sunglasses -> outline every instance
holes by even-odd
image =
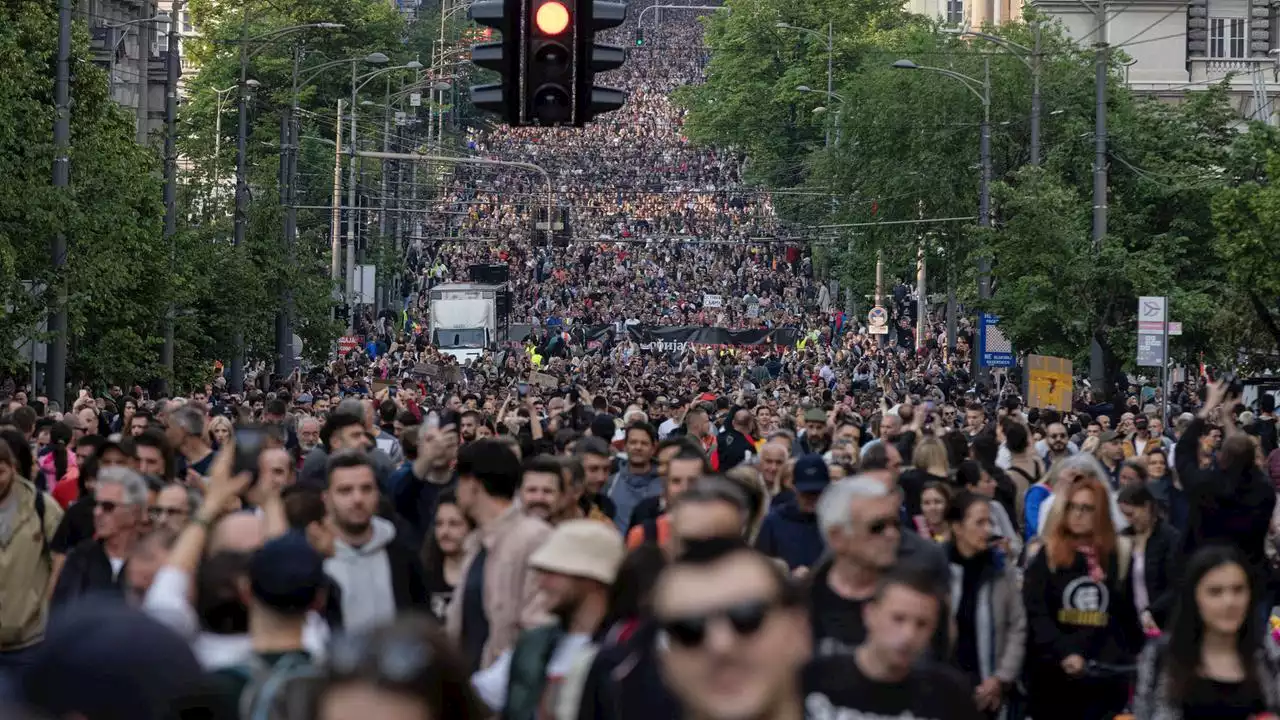
[[[331,674],[339,676],[354,676],[363,674],[372,669],[381,680],[397,685],[405,685],[417,682],[435,663],[434,651],[430,646],[415,638],[403,637],[385,639],[374,648],[371,633],[358,633],[341,636],[333,641],[329,651],[328,667]]]
[[[112,501],[95,501],[94,504],[95,509],[100,509],[104,513],[112,513],[122,505]]]
[[[659,625],[664,634],[675,644],[688,648],[697,648],[705,642],[709,626],[713,621],[726,620],[737,636],[744,638],[752,636],[760,630],[777,603],[777,600],[748,600],[723,609],[713,610],[703,614],[664,619],[659,619]]]

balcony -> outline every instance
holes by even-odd
[[[1204,83],[1212,84],[1221,82],[1230,78],[1230,84],[1233,88],[1237,87],[1246,88],[1252,87],[1255,73],[1261,73],[1262,79],[1269,89],[1280,89],[1276,76],[1276,62],[1271,58],[1219,58],[1191,57],[1188,60],[1190,71],[1190,81],[1197,84]]]

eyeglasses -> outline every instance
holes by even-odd
[[[103,513],[108,514],[113,512],[121,506],[120,504],[112,501],[95,501],[94,504],[95,510],[101,510]]]
[[[896,531],[900,529],[900,519],[896,517],[884,518],[876,520],[868,524],[867,529],[870,534],[878,536],[885,534],[888,530],[892,529]]]
[[[695,648],[704,645],[710,623],[721,620],[727,621],[737,636],[744,638],[752,636],[760,630],[777,604],[777,600],[762,600],[757,599],[744,601],[726,608],[712,610],[702,614],[658,620],[660,629],[675,644],[688,648]]]
[[[1095,512],[1096,508],[1093,504],[1083,503],[1077,503],[1069,502],[1066,508],[1068,512],[1074,512],[1084,514],[1091,514]]]

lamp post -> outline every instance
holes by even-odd
[[[989,58],[984,58],[984,76],[981,80],[944,68],[919,65],[907,59],[898,60],[891,65],[896,69],[929,71],[944,75],[959,81],[981,101],[983,109],[983,117],[980,134],[980,163],[981,167],[979,221],[980,227],[990,227],[990,182],[991,178],[990,121],[991,92]],[[984,256],[979,258],[979,299],[986,299],[990,297],[990,259]]]
[[[827,81],[826,94],[830,97],[834,97],[833,86],[833,22],[829,20],[825,38],[827,58]],[[822,34],[814,30],[789,24],[784,22],[778,22],[775,26],[781,29],[790,29],[810,34],[822,39]],[[827,128],[825,145],[830,148],[831,142],[830,128]]]
[[[1034,44],[1031,48],[991,34],[964,29],[954,29],[944,28],[943,32],[954,34],[964,37],[978,37],[1003,47],[1012,55],[1020,60],[1030,71],[1032,82],[1032,89],[1030,127],[1030,153],[1029,164],[1039,167],[1041,160],[1041,91],[1040,87],[1041,75],[1041,27],[1037,20],[1033,25]]]
[[[839,145],[841,134],[841,121],[845,99],[842,95],[828,90],[824,94],[829,100],[833,99],[840,103],[841,107],[834,113],[836,130],[835,139],[835,144]],[[804,85],[796,86],[796,91],[803,93],[808,93],[819,92],[808,86]],[[828,127],[825,146],[829,149],[832,145],[830,132]],[[827,112],[827,107],[820,106],[813,109],[814,114]]]
[[[248,195],[246,172],[248,124],[247,100],[250,88],[247,77],[249,61],[254,55],[285,36],[308,29],[343,29],[345,24],[325,22],[301,24],[278,29],[252,37],[248,36],[248,5],[242,11],[241,39],[239,45],[240,74],[239,81],[234,236],[233,245],[238,248],[244,242],[247,225]],[[244,370],[244,347],[242,322],[237,321],[234,325],[229,380],[230,392],[239,393],[243,390]],[[251,51],[249,46],[256,43],[258,47]]]
[[[114,75],[116,64],[116,54],[127,36],[127,32],[121,34],[119,38],[111,38],[111,46],[109,55],[108,78],[108,97],[114,100]],[[151,23],[168,23],[171,19],[169,13],[162,11],[151,17],[142,18],[115,24],[105,24],[104,28],[113,31],[130,26]]]
[[[420,70],[423,66],[417,59],[403,65],[384,68],[359,75],[357,62],[351,62],[350,133],[348,145],[351,160],[348,170],[348,206],[346,252],[346,281],[345,298],[348,308],[348,331],[353,330],[355,299],[354,295],[355,275],[355,260],[357,239],[356,226],[356,214],[357,192],[356,181],[357,173],[356,168],[358,97],[359,90],[379,75],[404,69]],[[384,63],[388,61],[387,55],[375,53],[365,58],[366,63]]]

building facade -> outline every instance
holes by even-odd
[[[163,128],[167,55],[161,44],[165,24],[151,20],[161,11],[156,0],[80,0],[77,4],[78,15],[86,20],[90,37],[93,61],[108,73],[109,95],[114,101],[135,115],[136,140],[141,144],[148,144],[152,135]]]

